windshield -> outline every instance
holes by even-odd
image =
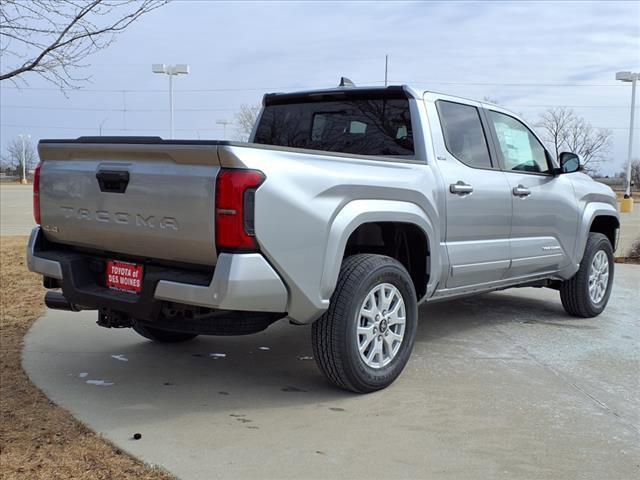
[[[414,155],[413,136],[408,99],[398,98],[356,98],[343,100],[306,102],[270,105],[265,107],[255,134],[254,143],[365,155],[406,156]]]

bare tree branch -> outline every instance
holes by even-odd
[[[15,84],[18,77],[28,72],[33,72],[63,88],[77,88],[86,78],[73,76],[72,71],[88,66],[82,63],[86,57],[110,45],[117,34],[123,31],[142,16],[166,4],[169,0],[34,0],[28,1],[2,0],[0,4],[0,54],[2,54],[2,69],[0,80],[11,80]]]
[[[598,170],[599,165],[605,158],[610,149],[612,140],[612,131],[607,129],[595,129],[584,119],[576,115],[574,111],[566,107],[555,107],[549,109],[540,115],[540,119],[536,126],[542,131],[543,139],[555,153],[557,159],[562,151],[570,151],[580,156],[582,164],[586,171],[592,173]]]
[[[236,115],[236,123],[237,125],[236,134],[238,141],[248,141],[260,111],[260,105],[250,105],[242,104],[239,111]]]

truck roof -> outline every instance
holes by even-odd
[[[325,101],[331,99],[336,99],[348,96],[351,98],[364,98],[373,96],[377,97],[398,98],[415,98],[415,92],[405,85],[395,85],[391,86],[370,86],[356,87],[348,86],[322,89],[306,90],[291,92],[278,92],[265,94],[263,98],[263,106],[291,103],[295,103],[302,100],[315,101]]]
[[[381,96],[391,98],[409,98],[422,99],[425,93],[432,93],[444,95],[451,98],[456,98],[467,101],[472,101],[505,109],[501,106],[484,101],[423,88],[417,88],[404,84],[402,85],[378,86],[343,86],[321,89],[304,90],[291,92],[275,92],[265,94],[263,98],[263,105],[271,105],[291,103],[295,103],[300,100],[311,99],[319,101],[348,96],[352,98],[357,97]]]

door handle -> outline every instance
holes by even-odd
[[[117,193],[125,193],[129,180],[129,172],[127,171],[100,170],[96,174],[100,189],[102,192]]]
[[[467,184],[460,180],[454,184],[450,184],[450,192],[454,194],[468,194],[473,192],[473,188],[472,186]]]
[[[520,185],[517,186],[513,188],[512,192],[514,196],[525,197],[531,194],[531,191],[527,188],[520,184]]]

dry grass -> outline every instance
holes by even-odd
[[[121,451],[92,432],[68,413],[51,402],[45,395],[32,385],[21,367],[21,353],[23,337],[33,322],[43,311],[43,290],[40,276],[29,273],[25,265],[25,251],[26,237],[0,237],[0,381],[0,476],[3,480],[26,479],[32,480],[43,479],[115,479],[168,480],[174,478],[164,472],[150,468]]]

